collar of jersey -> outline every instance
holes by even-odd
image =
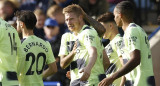
[[[24,36],[23,39],[26,38],[35,36],[36,35],[32,35],[28,36]]]
[[[84,28],[88,26],[89,25],[84,24],[86,25],[83,25],[82,29],[80,30],[78,34],[80,34],[84,29]]]

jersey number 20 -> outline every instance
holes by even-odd
[[[39,76],[43,71],[43,69],[45,65],[46,59],[46,55],[44,53],[40,53],[37,55],[37,59],[34,54],[30,52],[30,54],[29,52],[26,56],[26,61],[29,61],[30,56],[32,58],[31,62],[32,61],[30,66],[26,74],[27,75],[33,75],[34,73],[34,71],[32,71],[32,67],[35,62],[36,59],[36,71]],[[38,62],[40,57],[44,58],[43,59],[43,63],[42,68],[41,70],[38,70]]]

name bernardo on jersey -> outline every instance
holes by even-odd
[[[28,50],[35,46],[41,47],[41,48],[45,50],[45,52],[48,52],[48,48],[45,48],[47,47],[43,44],[39,42],[31,42],[29,43],[28,43],[24,49],[25,52],[28,52]]]

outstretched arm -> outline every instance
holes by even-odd
[[[130,53],[131,59],[126,63],[127,64],[123,66],[122,69],[121,69],[114,74],[113,75],[112,77],[115,79],[116,79],[130,72],[131,71],[140,64],[140,51],[136,49],[135,51],[134,49],[134,51]]]
[[[116,72],[111,76],[102,80],[99,84],[98,86],[108,86],[113,83],[113,81],[122,76],[130,72],[131,71],[140,64],[140,51],[136,49],[137,50],[132,51],[130,54],[131,59],[119,70]]]
[[[105,29],[103,25],[99,22],[89,16],[84,12],[83,11],[84,20],[86,20],[90,25],[91,23],[91,27],[92,25],[97,32],[100,37],[102,37],[106,30]]]

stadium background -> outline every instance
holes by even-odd
[[[45,86],[69,86],[69,84],[70,80],[66,78],[65,74],[68,69],[69,71],[69,68],[65,69],[61,69],[58,55],[60,44],[60,40],[63,33],[68,32],[68,30],[64,20],[64,16],[62,13],[62,9],[67,6],[71,4],[79,4],[88,15],[91,16],[96,19],[98,16],[108,11],[113,12],[115,5],[119,2],[124,0],[1,0],[0,3],[0,17],[8,22],[16,28],[16,19],[14,15],[14,13],[18,10],[29,10],[34,11],[38,20],[38,22],[36,26],[34,31],[35,35],[41,38],[50,42],[55,56],[58,68],[58,72],[54,75],[49,77],[46,79],[44,79],[44,82]],[[153,57],[160,57],[160,55],[158,52],[160,44],[160,30],[159,32],[160,26],[159,28],[160,22],[160,0],[128,0],[131,1],[136,7],[135,17],[134,19],[135,23],[139,24],[147,33],[150,41],[152,54]],[[57,21],[58,25],[58,31],[54,31],[57,29],[50,30],[46,30],[42,27],[44,27],[44,23],[47,18],[51,18]],[[103,40],[103,44],[106,45],[108,42],[108,40]],[[119,32],[123,35],[123,32],[120,28]],[[21,37],[21,35],[19,32],[19,36]]]

